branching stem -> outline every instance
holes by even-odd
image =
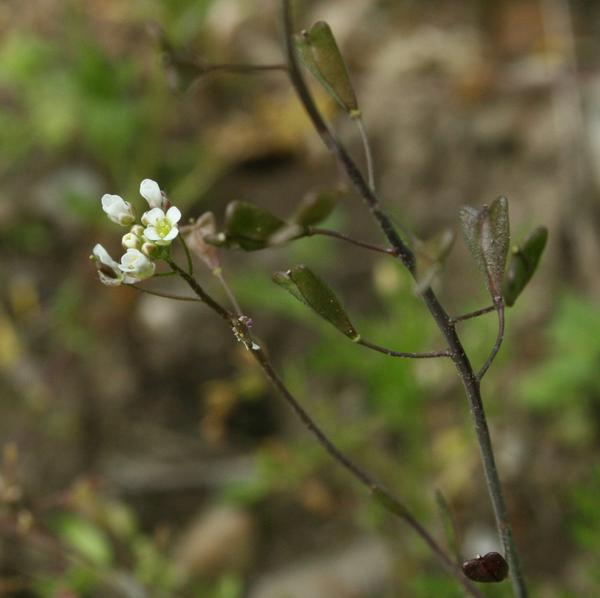
[[[197,296],[204,303],[214,311],[230,325],[236,321],[236,317],[223,307],[208,294],[199,284],[194,277],[180,267],[173,261],[170,259],[166,259],[166,261],[173,271],[177,272],[187,283]]]
[[[492,305],[487,307],[464,314],[460,316],[450,318],[451,323],[455,324],[456,323],[479,317],[480,316],[485,314],[490,313],[496,310],[496,305]]]
[[[287,71],[287,66],[283,64],[208,64],[206,65],[198,64],[199,75],[206,74],[223,72],[225,73],[248,74],[253,74],[266,71]]]
[[[203,302],[196,297],[188,297],[155,291],[142,287],[137,284],[131,284],[130,286],[138,290],[143,293],[151,295],[168,299],[181,301],[192,302]]]
[[[451,357],[451,353],[447,350],[424,352],[398,352],[372,343],[364,339],[361,338],[355,342],[360,345],[392,357],[406,358],[419,359],[430,358]]]
[[[498,328],[497,337],[493,348],[488,358],[477,375],[478,381],[481,381],[483,377],[491,365],[500,350],[504,338],[505,324],[505,308],[503,299],[500,297],[495,298],[495,304],[494,309],[496,310],[498,318]]]
[[[181,244],[185,252],[188,272],[192,277],[194,273],[192,257],[186,242],[183,235],[179,233],[178,237]]]
[[[513,537],[494,454],[480,391],[480,380],[475,374],[469,359],[456,332],[454,324],[430,287],[422,296],[425,303],[447,343],[454,363],[463,382],[473,419],[489,493],[499,534],[509,566],[514,593],[519,598],[526,598],[528,593],[520,565],[520,560]],[[291,0],[280,0],[282,15],[285,49],[290,79],[303,106],[321,139],[338,161],[349,179],[367,206],[393,248],[397,250],[398,257],[411,274],[415,276],[415,256],[399,235],[389,216],[384,212],[374,191],[368,184],[345,148],[338,140],[326,124],[313,99],[300,71],[293,42],[293,30],[291,10]]]
[[[308,236],[318,235],[321,236],[326,236],[338,239],[362,248],[377,252],[395,256],[396,254],[395,249],[387,248],[358,240],[336,231],[310,226],[312,227],[308,227]]]
[[[245,342],[252,355],[271,383],[288,404],[311,434],[315,437],[328,454],[365,487],[383,505],[391,512],[406,522],[430,548],[445,569],[461,583],[467,593],[476,598],[485,598],[480,592],[433,537],[416,519],[408,509],[383,486],[371,477],[335,445],[299,403],[281,379],[273,367],[269,358],[263,349],[253,341],[248,329],[243,327],[239,320],[232,320],[227,310],[205,292],[194,278],[169,259],[169,264],[186,282],[202,302],[211,308],[220,316],[237,326],[237,337]]]

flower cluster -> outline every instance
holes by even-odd
[[[144,213],[138,224],[133,206],[118,195],[105,194],[101,201],[103,210],[112,222],[131,229],[122,238],[122,244],[126,252],[122,255],[120,263],[114,260],[102,245],[98,244],[93,248],[91,258],[96,264],[100,281],[107,285],[133,284],[153,276],[156,269],[155,259],[164,254],[165,249],[179,234],[178,223],[181,218],[181,213],[177,207],[169,205],[167,197],[154,180],[144,179],[140,186],[140,194],[148,203],[150,209]]]

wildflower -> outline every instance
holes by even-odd
[[[150,179],[144,179],[140,185],[140,193],[147,201],[151,209],[154,208],[164,208],[166,203],[166,198],[159,186],[156,182]]]
[[[121,284],[124,282],[125,276],[121,270],[118,263],[112,258],[101,244],[96,244],[90,257],[94,261],[95,261],[101,283],[110,286],[116,286]]]
[[[130,248],[122,257],[119,266],[120,270],[128,275],[136,281],[140,281],[149,278],[154,274],[156,266],[154,262],[150,261],[142,252],[134,248]]]
[[[104,194],[101,200],[103,209],[108,216],[110,220],[122,226],[130,226],[135,220],[135,215],[131,204],[118,195]]]
[[[144,231],[144,236],[147,240],[155,243],[158,245],[169,245],[179,232],[177,224],[181,218],[181,213],[177,207],[171,206],[166,213],[160,208],[154,208],[144,214],[142,218],[142,222],[147,225]]]

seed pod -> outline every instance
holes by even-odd
[[[508,212],[508,200],[504,197],[499,197],[489,205],[485,205],[481,208],[466,206],[460,210],[460,216],[463,232],[469,249],[485,276],[490,293],[494,299],[501,295],[501,287],[509,246],[510,234]]]
[[[358,116],[360,113],[355,93],[351,83],[346,65],[339,49],[332,31],[329,25],[322,20],[313,25],[309,31],[304,31],[295,37],[296,46],[301,60],[337,103],[352,116]]]
[[[274,282],[288,291],[297,299],[304,303],[312,309],[320,316],[329,322],[345,335],[355,342],[361,337],[354,327],[337,297],[326,283],[304,265],[300,265],[286,271],[274,273],[273,278]]]
[[[490,552],[482,556],[477,556],[476,558],[465,561],[462,565],[462,570],[466,577],[473,581],[485,583],[495,583],[503,581],[507,577],[509,569],[507,562],[502,555],[496,552]]]

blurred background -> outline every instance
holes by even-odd
[[[205,308],[100,285],[88,257],[96,241],[118,256],[121,231],[99,209],[102,193],[116,193],[141,207],[140,179],[155,178],[188,218],[212,209],[220,220],[229,200],[253,201],[284,218],[308,190],[337,186],[339,173],[312,130],[283,73],[252,75],[213,74],[191,82],[188,72],[165,67],[152,25],[160,24],[175,47],[190,58],[219,63],[276,63],[282,60],[276,1],[234,0],[2,0],[0,16],[0,596],[20,597],[397,598],[457,597],[463,595],[412,531],[380,510],[301,428],[227,329]],[[393,218],[425,237],[447,226],[458,230],[457,208],[466,203],[477,206],[502,194],[509,198],[514,242],[541,223],[550,229],[550,243],[538,274],[508,315],[507,341],[482,387],[526,577],[539,598],[594,596],[600,594],[600,375],[600,201],[600,4],[562,0],[316,0],[297,2],[298,30],[322,18],[330,23],[349,65],[374,149],[378,187]],[[443,543],[445,534],[434,491],[441,490],[454,517],[464,557],[499,549],[466,400],[452,366],[444,361],[402,362],[356,347],[271,283],[271,272],[304,262],[332,284],[366,338],[396,350],[440,349],[441,341],[404,271],[394,261],[322,238],[308,238],[276,250],[222,255],[226,276],[287,383],[330,435],[369,472],[394,490]],[[456,314],[488,305],[482,280],[460,239],[437,286],[444,303]],[[383,242],[358,198],[350,192],[326,225],[375,243]],[[483,362],[497,334],[494,315],[461,324],[461,332],[476,365]],[[315,87],[325,113],[362,164],[361,146],[353,124]],[[489,597],[512,596],[508,582],[484,590]],[[198,263],[199,279],[218,297],[224,295]],[[155,289],[184,293],[177,281],[151,282]]]

